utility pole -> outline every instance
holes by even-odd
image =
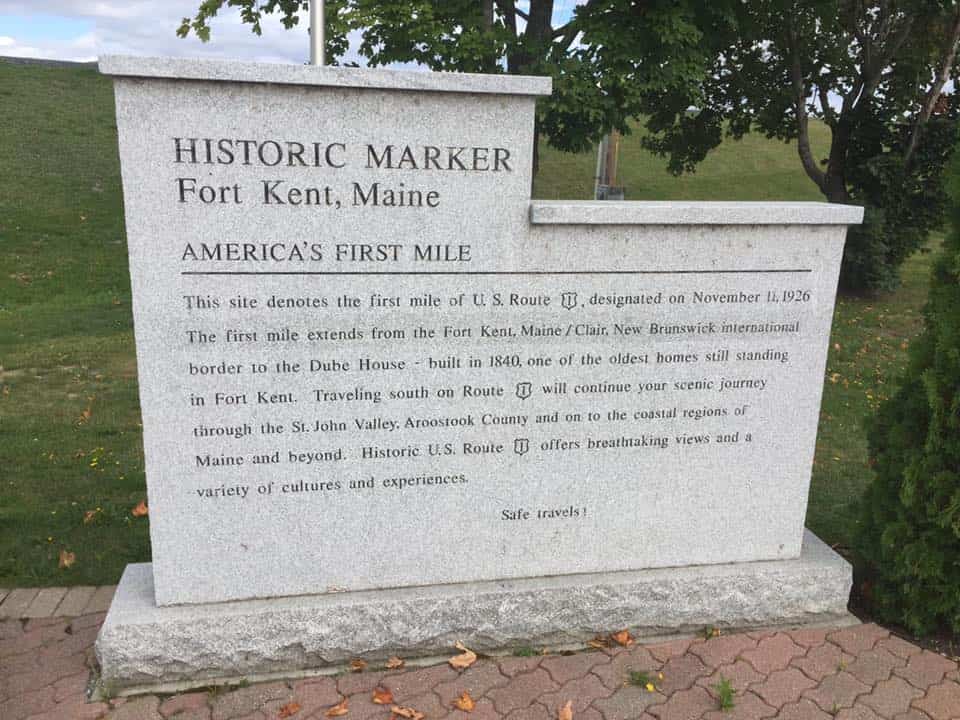
[[[317,66],[325,66],[325,31],[324,0],[310,0],[309,4],[310,22],[310,64]]]

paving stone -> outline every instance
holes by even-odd
[[[71,622],[71,627],[74,631],[94,627],[99,628],[103,623],[106,616],[106,612],[96,612],[94,613],[87,613],[75,618]]]
[[[890,717],[907,711],[914,700],[923,696],[923,692],[917,689],[898,676],[878,683],[870,694],[859,698],[859,702],[871,708],[879,714]]]
[[[6,680],[6,687],[9,694],[14,695],[20,694],[51,685],[59,681],[86,670],[86,656],[82,654],[77,654],[70,657],[41,662],[38,667],[30,671],[9,676]]]
[[[24,613],[33,601],[39,592],[38,588],[18,588],[10,591],[0,605],[0,617],[7,618],[18,619],[24,617]]]
[[[61,679],[54,683],[54,690],[55,702],[60,703],[66,701],[72,698],[81,698],[85,696],[86,691],[90,678],[90,673],[85,670],[76,674]]]
[[[595,665],[591,672],[600,678],[603,683],[610,689],[617,689],[630,682],[630,672],[646,672],[655,678],[657,672],[662,668],[662,663],[654,658],[645,647],[636,646],[627,652],[616,653],[607,663]]]
[[[700,657],[707,666],[714,667],[724,664],[731,664],[746,650],[756,648],[758,642],[743,633],[712,638],[702,643],[691,646],[690,651]]]
[[[792,630],[787,633],[795,643],[809,649],[824,644],[827,636],[831,630],[828,628],[801,628],[796,630]]]
[[[56,615],[62,617],[73,617],[82,615],[84,610],[92,597],[96,589],[94,586],[75,586],[70,588],[55,610]]]
[[[679,690],[691,688],[698,679],[705,676],[709,670],[698,657],[692,654],[672,657],[660,671],[664,677],[656,683],[659,690],[668,696]]]
[[[0,604],[2,604],[2,602],[6,596],[9,592],[9,589],[0,587]]]
[[[51,687],[45,687],[38,690],[14,696],[0,704],[0,717],[4,720],[20,720],[30,715],[50,711],[55,705],[54,692]]]
[[[318,710],[325,710],[337,704],[341,698],[337,685],[336,679],[332,677],[317,677],[298,681],[293,686],[293,694],[295,699],[301,706],[301,712],[304,717],[308,716]]]
[[[502,673],[510,677],[536,669],[543,660],[543,656],[535,656],[533,657],[507,657],[498,660],[498,664]]]
[[[950,681],[931,687],[924,698],[914,702],[914,707],[929,715],[934,720],[956,720],[960,715],[960,684]]]
[[[28,671],[39,668],[40,662],[38,653],[33,651],[30,651],[18,654],[0,657],[0,677],[7,678],[15,674]]]
[[[107,717],[111,720],[163,720],[158,710],[160,703],[160,699],[156,696],[150,695],[133,698],[129,698],[127,702],[112,710]]]
[[[854,658],[842,652],[838,646],[828,642],[810,649],[805,656],[796,658],[791,662],[791,666],[796,667],[815,680],[819,681],[828,676],[844,670]]]
[[[841,710],[836,716],[836,720],[886,720],[886,718],[880,716],[870,708],[858,702],[851,708]]]
[[[24,627],[27,632],[38,628],[59,627],[64,629],[69,625],[69,621],[56,617],[33,617],[26,620]]]
[[[822,710],[831,713],[836,709],[848,708],[853,706],[857,698],[871,690],[870,686],[864,684],[845,671],[827,677],[815,688],[805,692],[803,696],[813,700]]]
[[[459,672],[445,663],[443,664],[425,668],[411,670],[407,672],[392,676],[384,677],[380,684],[391,690],[398,703],[402,705],[404,698],[413,697],[431,691],[438,684],[454,680],[459,677]],[[377,685],[373,685],[369,688],[370,692]],[[480,661],[485,665],[490,661]]]
[[[573,679],[562,685],[559,689],[552,693],[546,693],[541,696],[540,702],[546,705],[548,709],[561,707],[569,700],[573,701],[574,717],[580,716],[593,701],[608,697],[613,693],[600,680],[597,676],[588,673],[586,676]]]
[[[41,589],[23,614],[23,617],[38,618],[44,618],[51,617],[54,611],[67,593],[67,588],[59,587]]]
[[[641,717],[646,709],[655,704],[664,703],[668,698],[657,691],[651,692],[642,687],[629,685],[618,690],[608,697],[595,700],[593,704],[600,712],[605,720],[636,720]]]
[[[244,714],[248,714],[259,709],[261,705],[271,701],[281,699],[288,701],[292,698],[292,689],[282,682],[256,684],[221,694],[211,701],[212,715],[212,720],[230,720]]]
[[[108,610],[117,586],[99,586],[94,592],[87,604],[82,611],[84,615],[103,612]]]
[[[840,646],[843,651],[855,656],[865,650],[872,649],[879,640],[889,637],[889,631],[872,623],[868,623],[842,629],[828,635],[828,640]]]
[[[347,696],[358,694],[368,694],[383,683],[387,675],[383,672],[375,671],[373,672],[347,673],[336,678],[336,685],[340,695]],[[394,676],[398,678],[405,678],[404,682],[408,682],[416,671],[410,671]],[[423,691],[418,687],[413,695]],[[395,689],[391,685],[391,690]]]
[[[748,650],[741,653],[741,657],[748,662],[759,672],[766,675],[774,671],[787,668],[795,657],[804,655],[806,650],[794,642],[790,636],[784,633],[778,633],[771,636],[762,638],[755,649]]]
[[[910,657],[905,666],[894,671],[895,674],[905,679],[919,689],[925,690],[930,686],[942,681],[946,673],[957,669],[957,664],[938,654],[924,650]]]
[[[500,668],[492,662],[485,662],[476,664],[459,675],[455,679],[437,684],[433,689],[444,705],[448,707],[466,690],[475,701],[485,695],[493,688],[505,685],[511,680],[500,672]]]
[[[348,715],[343,716],[344,720],[363,720],[376,717],[385,719],[389,713],[389,707],[382,705],[374,704],[371,698],[371,694],[366,692],[356,694],[347,698]],[[319,716],[327,712],[325,708],[314,714]],[[398,701],[397,705],[404,705],[407,703]],[[330,706],[338,704],[339,700]]]
[[[160,715],[166,718],[186,710],[194,710],[200,708],[207,708],[209,696],[207,692],[192,692],[171,697],[163,701],[159,707],[159,711]]]
[[[795,668],[789,668],[784,670],[772,672],[765,681],[752,686],[751,690],[757,694],[765,703],[778,709],[786,704],[798,701],[804,691],[816,686],[817,683]]]
[[[24,634],[23,625],[16,620],[8,619],[4,619],[0,616],[0,641],[8,640],[20,637]]]
[[[188,709],[178,713],[170,718],[170,720],[210,720],[211,716],[211,709],[208,707],[198,708]]]
[[[765,676],[757,672],[750,664],[743,660],[739,660],[734,663],[720,667],[714,674],[697,680],[697,684],[706,688],[711,695],[716,696],[715,686],[725,679],[729,681],[732,687],[738,692],[743,692],[752,684],[763,680]]]
[[[716,709],[716,701],[701,687],[697,686],[690,689],[676,692],[663,704],[651,706],[648,712],[661,720],[696,720],[707,712]]]
[[[538,703],[528,707],[515,710],[507,715],[505,720],[554,720],[555,716],[543,705]]]
[[[906,712],[896,716],[893,720],[931,720],[929,715],[915,708],[912,708]]]
[[[901,658],[907,659],[913,655],[919,654],[923,649],[897,636],[891,635],[888,637],[878,640],[876,647],[882,648]]]
[[[787,704],[780,711],[777,716],[777,720],[834,720],[834,716],[822,711],[814,702],[806,698],[801,698],[798,702]]]
[[[469,713],[453,708],[447,716],[447,720],[498,720],[502,717],[496,710],[492,702],[485,698],[475,699],[475,708]]]
[[[758,720],[775,716],[777,713],[776,709],[764,703],[758,696],[751,692],[736,696],[734,700],[734,707],[725,711],[721,711],[715,702],[715,709],[703,715],[703,720]]]
[[[105,703],[89,703],[77,699],[57,704],[53,709],[42,713],[28,716],[26,720],[97,720],[104,717],[109,710],[109,706]]]
[[[696,638],[680,638],[672,641],[644,646],[647,651],[654,657],[662,662],[666,662],[671,658],[677,656],[681,656],[688,652],[691,646],[696,640]]]
[[[532,672],[519,675],[513,678],[507,685],[493,689],[487,694],[500,714],[509,714],[516,710],[528,707],[542,695],[557,690],[558,686],[553,681],[547,672],[539,668]]]
[[[847,664],[846,670],[866,684],[873,685],[880,681],[888,679],[895,668],[900,668],[905,665],[905,661],[881,647],[861,652],[853,661]]]
[[[554,681],[561,685],[573,679],[583,677],[597,665],[608,661],[607,657],[600,653],[577,653],[572,655],[562,656],[550,656],[543,659],[540,666],[550,674]]]

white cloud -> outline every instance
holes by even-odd
[[[0,0],[0,15],[10,15],[37,19],[26,38],[17,33],[4,33],[15,42],[0,46],[0,54],[84,61],[102,54],[118,54],[231,58],[278,62],[306,62],[310,54],[306,18],[292,30],[285,30],[275,16],[264,18],[262,36],[253,35],[249,26],[242,23],[237,10],[226,8],[211,22],[211,42],[203,43],[193,36],[182,40],[175,35],[182,18],[195,15],[200,0],[30,0]],[[63,37],[63,28],[74,24],[80,29],[74,37]]]

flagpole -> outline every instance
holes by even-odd
[[[325,66],[325,55],[324,48],[325,44],[324,9],[324,0],[309,0],[310,26],[310,65]]]

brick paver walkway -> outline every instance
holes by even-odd
[[[150,695],[89,704],[84,701],[93,656],[92,646],[104,613],[69,618],[0,619],[0,719],[5,720],[239,720],[306,719],[391,720],[391,704],[374,704],[373,693],[389,692],[395,705],[422,713],[426,720],[557,720],[559,710],[570,700],[573,720],[732,720],[751,718],[780,718],[796,720],[960,720],[960,676],[957,663],[917,647],[870,623],[846,628],[722,635],[709,639],[691,638],[665,643],[591,650],[573,654],[481,659],[462,672],[445,664],[421,669],[371,670],[297,681],[261,683],[229,690],[197,691],[171,696]],[[720,711],[716,686],[723,677],[735,689],[733,709]],[[453,704],[465,691],[476,704],[468,714]],[[329,710],[346,698],[346,714],[328,715]]]

